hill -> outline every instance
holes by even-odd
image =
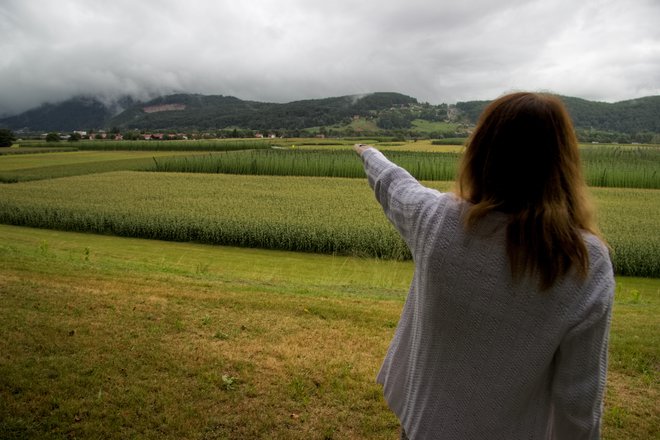
[[[572,97],[560,96],[569,111],[579,135],[582,139],[591,138],[597,141],[612,141],[623,138],[627,140],[644,140],[660,133],[660,96],[653,96],[613,103],[598,102]],[[458,102],[456,106],[459,115],[463,116],[469,124],[474,124],[483,110],[490,101],[470,101],[468,102]]]
[[[578,127],[585,129],[595,129],[632,134],[642,132],[649,132],[660,133],[660,95],[612,103],[594,102],[576,98],[562,97]]]
[[[397,93],[375,93],[296,101],[287,103],[271,103],[242,100],[233,96],[186,94],[176,94],[159,97],[147,102],[140,102],[125,98],[108,105],[94,98],[78,97],[56,104],[46,104],[16,116],[0,119],[0,127],[26,132],[53,131],[66,132],[91,129],[183,131],[209,131],[237,129],[266,131],[277,130],[291,134],[304,130],[329,130],[340,134],[364,133],[368,126],[371,134],[384,134],[401,133],[408,135],[439,137],[464,134],[467,127],[474,125],[483,109],[490,101],[459,102],[455,105],[419,103],[415,98]],[[562,97],[573,119],[580,138],[584,141],[638,141],[647,142],[660,136],[660,95],[612,103],[595,102],[573,97]]]
[[[160,97],[147,102],[122,101],[109,106],[94,98],[78,97],[56,104],[45,104],[16,116],[0,119],[0,126],[19,131],[59,131],[63,132],[81,129],[103,129],[116,128],[122,130],[134,129],[153,130],[204,130],[230,128],[241,128],[257,130],[280,129],[300,129],[339,124],[348,124],[354,116],[373,117],[384,111],[417,104],[417,99],[402,94],[385,92],[362,95],[354,95],[321,99],[304,100],[281,104],[241,100],[235,97],[218,95],[177,94]]]
[[[291,130],[347,123],[355,116],[373,116],[392,107],[403,107],[418,103],[415,98],[396,93],[373,93],[366,95],[355,95],[320,99],[304,100],[281,104],[250,101],[244,101],[234,97],[177,94],[158,98],[148,102],[135,105],[108,121],[107,125],[124,129],[164,130],[173,128],[182,129],[222,129],[235,127],[257,130],[285,129]]]
[[[93,128],[102,128],[107,121],[125,108],[132,105],[136,102],[130,97],[123,97],[109,104],[104,103],[96,97],[80,96],[58,103],[45,103],[38,107],[27,111],[15,116],[0,119],[0,127],[20,131],[69,132],[75,130]]]

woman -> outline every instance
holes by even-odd
[[[397,329],[376,380],[384,386],[384,398],[402,423],[402,438],[419,439],[598,439],[607,366],[607,343],[614,288],[613,274],[607,248],[598,235],[586,197],[586,187],[581,173],[577,142],[569,116],[560,100],[547,94],[515,93],[499,98],[487,107],[466,147],[458,175],[456,193],[443,193],[423,187],[403,169],[393,164],[374,148],[360,143],[354,147],[363,160],[368,180],[385,212],[409,246],[415,265],[413,280]]]

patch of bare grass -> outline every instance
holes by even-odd
[[[314,298],[288,294],[276,295],[254,291],[242,295],[219,286],[155,282],[137,289],[132,279],[96,279],[86,276],[36,276],[27,282],[15,273],[1,273],[3,334],[0,388],[5,405],[1,409],[3,428],[25,436],[48,434],[65,437],[93,437],[103,432],[112,437],[175,438],[318,438],[320,431],[344,438],[388,438],[396,423],[384,404],[373,378],[391,329],[384,329],[376,315],[386,312],[395,320],[400,302],[373,304],[358,301],[324,300],[319,304]]]

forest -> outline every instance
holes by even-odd
[[[77,97],[58,104],[45,104],[16,116],[0,119],[0,128],[7,128],[23,134],[45,132],[71,132],[75,130],[98,131],[103,130],[118,133],[158,131],[171,132],[209,132],[220,137],[253,135],[257,132],[271,132],[279,136],[296,137],[322,134],[334,137],[351,136],[394,136],[402,138],[465,138],[489,101],[469,101],[452,104],[429,104],[399,93],[380,92],[367,94],[295,101],[287,103],[273,103],[243,100],[232,96],[188,94],[176,94],[164,96],[145,102],[126,97],[109,104],[92,97]],[[573,119],[579,139],[583,142],[660,143],[660,95],[612,103],[598,102],[572,97],[561,96]]]

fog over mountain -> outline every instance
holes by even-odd
[[[585,0],[577,3],[572,0],[435,1],[409,0],[320,1],[316,0],[245,1],[111,0],[2,0],[0,8],[0,115],[14,115],[45,102],[56,102],[80,95],[93,95],[108,101],[128,95],[141,100],[175,92],[231,95],[247,100],[278,102],[387,90],[394,90],[434,104],[492,98],[511,90],[549,90],[559,94],[609,102],[660,94],[660,3],[656,0]]]
[[[409,136],[459,137],[464,136],[468,127],[475,123],[488,101],[465,101],[454,104],[433,105],[419,102],[416,98],[393,92],[374,93],[293,101],[288,103],[273,103],[242,100],[236,97],[219,95],[176,94],[159,97],[147,102],[137,101],[127,97],[109,105],[91,97],[76,97],[57,104],[45,104],[15,116],[0,119],[0,128],[8,128],[24,134],[39,132],[70,132],[76,130],[105,130],[129,132],[149,130],[162,131],[207,131],[214,132],[241,129],[249,136],[255,135],[253,131],[274,131],[294,136],[302,136],[301,130],[334,130],[334,136],[364,133],[396,134],[400,136],[407,132]],[[660,95],[613,103],[595,102],[573,97],[560,96],[566,105],[582,141],[616,142],[660,142]],[[429,122],[435,128],[416,129],[414,121]],[[446,126],[433,125],[441,121],[451,122]]]

